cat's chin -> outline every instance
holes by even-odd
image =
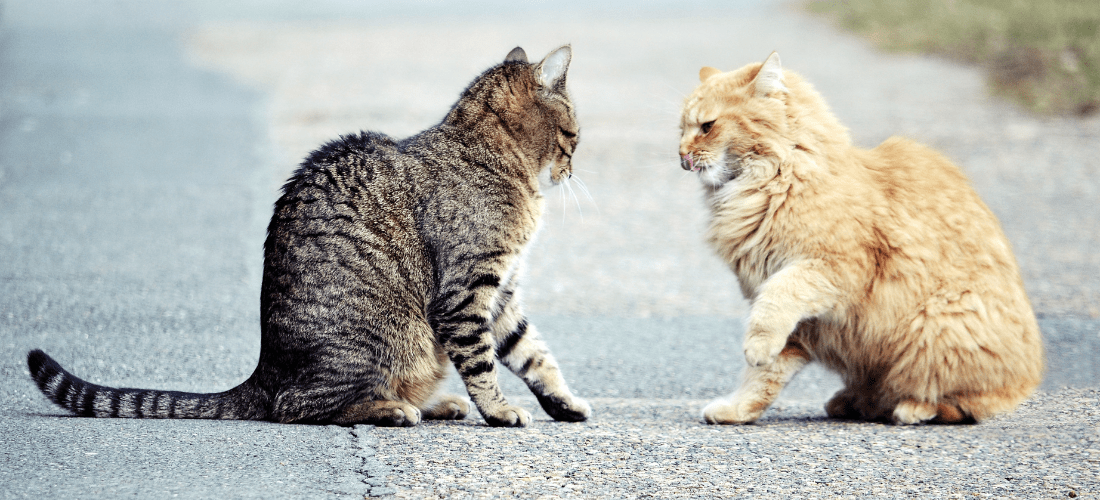
[[[730,170],[726,168],[718,167],[704,167],[698,171],[698,177],[703,184],[713,188],[718,188],[731,181],[736,180],[739,176],[741,170]]]
[[[550,169],[544,169],[537,177],[538,182],[540,190],[545,190],[559,186],[561,183],[561,179],[555,180],[551,174]]]

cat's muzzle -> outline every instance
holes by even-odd
[[[681,159],[681,167],[685,170],[696,172],[701,171],[701,166],[696,164],[694,160],[692,155],[689,153],[680,155]]]

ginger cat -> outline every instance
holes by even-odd
[[[698,172],[711,213],[708,241],[738,277],[744,296],[752,302],[743,344],[747,366],[740,389],[707,405],[702,414],[708,423],[749,423],[758,419],[792,377],[809,362],[818,361],[841,375],[846,386],[825,405],[829,417],[887,421],[906,424],[975,422],[1013,408],[1035,390],[1043,373],[1044,355],[1040,333],[1014,257],[999,224],[956,166],[933,150],[902,138],[892,138],[870,151],[853,147],[848,133],[828,109],[821,96],[797,74],[784,71],[775,52],[767,60],[724,73],[708,66],[699,70],[701,83],[684,103],[679,151],[684,169]]]

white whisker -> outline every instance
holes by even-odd
[[[560,202],[562,213],[562,226],[565,227],[566,217],[566,205],[565,190],[562,186],[563,182],[559,183],[558,189],[560,194]]]
[[[577,186],[587,198],[590,202],[596,209],[598,214],[600,214],[599,208],[586,185],[583,181],[579,176],[575,175],[571,178],[577,182]]]
[[[574,199],[582,224],[583,222],[583,212],[576,194],[572,188],[571,178],[567,177],[564,184],[569,191],[570,196]]]

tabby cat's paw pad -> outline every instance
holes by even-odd
[[[502,407],[493,415],[482,415],[490,426],[497,427],[523,427],[527,426],[531,419],[531,413],[524,409],[519,407],[507,405]]]
[[[762,414],[767,405],[758,405],[748,404],[738,401],[731,401],[724,399],[714,400],[703,409],[703,417],[706,423],[711,424],[747,424],[756,421]]]
[[[746,338],[743,345],[746,362],[751,367],[760,367],[769,365],[775,362],[786,343],[786,339],[780,339],[776,340],[766,335],[753,335]]]
[[[578,397],[570,395],[561,396],[555,395],[544,396],[535,394],[545,412],[557,421],[576,422],[586,421],[592,412],[591,406],[584,400]]]

